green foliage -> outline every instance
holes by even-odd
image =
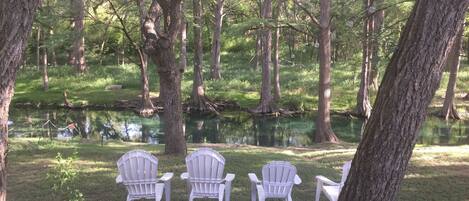
[[[71,156],[64,158],[60,152],[59,152],[55,158],[57,163],[55,167],[47,174],[47,179],[52,186],[53,191],[60,194],[65,197],[70,201],[83,201],[85,200],[83,195],[80,191],[76,186],[77,181],[79,177],[79,172],[76,167],[75,163],[78,158],[78,152],[75,151]]]

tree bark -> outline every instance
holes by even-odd
[[[363,7],[368,16],[364,21],[363,29],[363,33],[362,48],[363,46],[362,58],[361,81],[359,90],[357,94],[357,104],[355,110],[356,115],[365,118],[369,118],[371,111],[371,104],[369,98],[369,90],[368,90],[370,79],[370,72],[372,68],[371,65],[371,61],[373,58],[371,43],[372,45],[373,21],[373,16],[368,12],[368,8],[371,6],[372,0],[363,0]]]
[[[39,4],[39,0],[4,0],[0,2],[0,48],[0,106],[0,201],[5,201],[7,194],[7,172],[6,168],[8,147],[8,120],[9,106],[13,95],[16,76],[16,73],[22,61],[23,52],[27,47],[27,40],[31,32],[33,17],[35,13],[36,9]]]
[[[223,8],[224,0],[216,0],[215,12],[214,33],[213,31],[211,58],[211,79],[216,80],[221,79],[220,66],[220,62],[221,40],[222,23],[223,19]]]
[[[259,62],[260,61],[262,56],[261,55],[261,39],[261,35],[259,31],[256,31],[255,36],[256,43],[255,44],[255,53],[254,57],[252,61],[252,66],[253,70],[258,70]]]
[[[261,113],[261,114],[278,112],[274,101],[273,101],[270,72],[271,55],[272,37],[271,29],[268,25],[262,28],[262,36],[261,40],[262,48],[262,74],[261,95],[260,102],[257,108],[249,110],[250,112],[257,113]],[[264,0],[262,7],[262,16],[264,20],[272,20],[272,0]]]
[[[338,139],[332,130],[330,119],[331,82],[331,33],[330,29],[331,11],[331,0],[320,0],[320,17],[319,24],[320,28],[319,39],[319,54],[320,58],[319,87],[318,114],[316,121],[315,142],[321,143],[322,142],[330,142],[335,143],[339,141]]]
[[[154,114],[155,108],[151,100],[150,93],[150,89],[148,73],[148,57],[141,46],[137,46],[138,50],[140,65],[139,64],[140,69],[141,85],[142,89],[141,90],[141,97],[142,95],[140,107],[138,111],[140,115],[145,116],[150,116]],[[141,40],[143,45],[145,39],[144,30],[144,26],[145,20],[147,16],[145,10],[145,0],[138,0],[137,2],[139,9],[141,33]]]
[[[44,91],[48,91],[49,87],[48,69],[48,60],[47,47],[44,45],[42,48],[42,54],[41,58],[42,62],[42,69],[43,89]],[[44,42],[46,40],[45,36],[47,35],[45,34],[42,35],[44,36],[43,38]]]
[[[418,132],[425,119],[428,106],[438,87],[447,55],[455,40],[457,32],[462,28],[462,24],[469,0],[454,0],[450,1],[438,0],[417,0],[409,19],[402,33],[397,50],[393,55],[384,75],[372,113],[365,127],[364,135],[358,147],[346,182],[339,197],[339,201],[391,201],[396,200],[400,185],[403,179],[418,136]]]
[[[187,65],[187,23],[183,13],[181,19],[182,24],[181,29],[179,34],[180,38],[181,52],[180,53],[179,63],[182,69],[186,69]],[[184,13],[185,6],[183,1],[181,4],[181,9],[183,12]]]
[[[84,35],[83,30],[84,32],[84,20],[85,4],[84,0],[72,0],[73,23],[74,33],[73,55],[74,59],[74,65],[78,73],[83,73],[87,70],[85,58],[85,52]]]
[[[373,28],[371,38],[371,53],[373,56],[371,59],[371,74],[369,84],[374,90],[378,89],[379,68],[380,60],[379,50],[380,44],[379,36],[383,30],[384,24],[385,10],[380,8],[384,7],[383,6],[383,0],[374,0],[373,5],[376,9],[380,9],[372,16],[373,24]]]
[[[280,85],[280,72],[279,51],[279,45],[280,33],[279,20],[281,8],[283,1],[281,0],[277,0],[277,6],[276,4],[274,15],[276,27],[274,32],[273,43],[273,54],[274,54],[273,59],[273,63],[274,91],[274,101],[276,102],[280,101],[281,96]]]
[[[455,94],[458,71],[460,66],[460,54],[462,50],[463,37],[464,29],[462,29],[458,32],[455,43],[451,49],[450,53],[446,62],[446,66],[450,69],[449,79],[446,92],[442,110],[440,112],[439,116],[446,120],[451,119],[461,119],[457,111],[456,106],[454,103]]]
[[[57,60],[56,53],[55,49],[57,48],[53,45],[52,44],[49,48],[51,55],[52,62],[52,66],[55,67],[58,65]],[[54,31],[52,29],[49,31],[49,35],[52,36],[54,35]]]
[[[174,50],[174,42],[176,41],[181,22],[181,0],[153,0],[148,13],[145,23],[145,48],[148,54],[157,65],[160,79],[160,92],[163,92],[163,101],[164,111],[163,118],[165,123],[164,127],[165,137],[165,153],[170,154],[185,154],[187,151],[183,128],[182,106],[181,97],[181,79],[184,69],[181,69],[179,65],[176,65],[176,60]],[[159,19],[157,10],[158,4],[161,6],[164,28],[160,31],[155,24]]]
[[[214,112],[216,113],[215,107],[208,99],[205,95],[205,88],[204,88],[202,71],[203,65],[203,39],[202,35],[203,19],[202,12],[203,14],[203,9],[201,0],[193,0],[194,27],[194,63],[194,70],[193,84],[190,102],[190,110],[206,112],[207,111]]]
[[[40,25],[39,24],[37,28],[36,43],[37,47],[36,48],[36,58],[37,70],[40,71],[41,67],[41,57],[40,50],[42,45],[41,40],[41,36],[42,30]]]

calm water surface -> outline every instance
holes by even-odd
[[[128,141],[156,144],[164,143],[164,134],[162,130],[164,123],[158,114],[150,118],[141,118],[132,112],[126,111],[83,110],[45,109],[22,109],[12,108],[9,119],[14,122],[10,127],[10,137],[44,137],[62,140],[69,140],[75,138],[85,138],[95,140],[103,143],[108,140],[117,139]],[[214,143],[245,144],[261,146],[307,146],[313,144],[313,135],[315,114],[307,114],[285,117],[253,117],[244,112],[223,112],[221,116],[209,116],[185,115],[185,134],[188,143]],[[469,144],[469,121],[443,121],[437,118],[429,117],[421,130],[418,143],[428,145],[456,145]],[[358,142],[361,137],[363,121],[359,119],[335,115],[331,117],[333,130],[342,141],[353,142]]]

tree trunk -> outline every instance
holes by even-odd
[[[216,0],[215,13],[214,31],[213,33],[211,61],[211,79],[212,79],[216,80],[221,79],[220,66],[220,60],[221,38],[222,25],[223,17],[223,8],[224,0]]]
[[[427,109],[438,87],[447,55],[456,38],[456,34],[462,27],[465,12],[469,4],[469,0],[454,0],[450,1],[432,0],[417,0],[415,5],[399,41],[398,47],[393,55],[384,75],[372,113],[365,127],[364,135],[358,147],[346,182],[340,194],[339,201],[392,201],[396,200],[398,192],[415,145],[420,127],[425,120]]]
[[[332,130],[331,126],[330,117],[331,83],[331,33],[330,29],[331,9],[331,0],[320,0],[320,16],[319,53],[320,58],[319,87],[318,114],[316,122],[315,141],[319,143],[324,142],[331,142],[335,143],[339,141],[338,139]]]
[[[256,31],[255,35],[256,39],[255,49],[255,53],[254,57],[252,61],[252,66],[254,70],[258,70],[259,62],[260,61],[262,56],[261,55],[261,35],[259,31]]]
[[[378,81],[379,75],[379,68],[380,60],[379,51],[380,43],[379,36],[383,30],[384,24],[385,10],[380,8],[384,7],[383,6],[383,0],[374,0],[373,5],[376,9],[381,9],[375,13],[372,17],[373,23],[373,28],[371,38],[371,53],[373,56],[371,59],[371,73],[370,80],[368,84],[373,87],[373,89],[377,90],[379,85]]]
[[[276,102],[280,101],[281,96],[280,85],[280,72],[279,51],[279,43],[280,35],[279,20],[281,8],[283,2],[282,0],[278,0],[276,5],[274,14],[275,22],[276,27],[275,28],[273,40],[273,48],[274,54],[273,59],[273,63],[274,91],[274,101]]]
[[[180,40],[181,50],[180,54],[179,63],[182,69],[186,69],[187,65],[187,23],[185,18],[183,14],[181,20],[182,24],[179,36],[180,36]],[[184,2],[182,2],[181,5],[181,9],[184,13]]]
[[[180,66],[176,64],[176,60],[174,50],[174,46],[180,27],[181,11],[180,0],[165,1],[161,0],[153,0],[145,22],[145,48],[147,52],[158,67],[158,72],[160,79],[160,92],[163,92],[163,104],[164,110],[163,119],[165,123],[164,127],[165,137],[165,153],[170,154],[185,154],[187,151],[183,128],[182,104],[181,99],[181,79],[183,71]],[[164,26],[163,30],[158,30],[155,24],[159,20],[157,9],[159,3],[163,12],[163,21]]]
[[[360,87],[357,96],[356,115],[365,118],[369,118],[371,111],[371,106],[369,98],[369,94],[368,89],[370,80],[371,62],[372,58],[373,58],[371,45],[372,41],[373,25],[373,17],[368,11],[368,9],[371,5],[371,0],[364,0],[363,8],[366,12],[368,16],[364,22],[363,29],[363,33],[362,48],[363,46],[362,61],[361,78]]]
[[[44,45],[42,48],[42,58],[41,56],[42,62],[42,68],[43,74],[42,72],[43,85],[43,89],[44,91],[48,91],[49,87],[48,68],[48,58],[47,49]],[[45,41],[46,38],[44,37],[43,40]],[[45,36],[45,34],[43,35]]]
[[[39,0],[4,0],[0,2],[0,45],[1,49],[0,54],[0,136],[0,201],[5,201],[7,194],[7,172],[6,168],[8,147],[8,120],[9,106],[13,95],[16,76],[16,73],[22,61],[23,52],[27,47],[27,40],[31,32],[33,17],[35,13],[36,9],[39,4]]]
[[[205,112],[206,111],[211,111],[216,112],[215,108],[210,102],[205,95],[205,88],[204,88],[202,71],[203,65],[203,39],[202,35],[203,19],[202,13],[203,13],[202,3],[201,0],[193,0],[194,27],[194,62],[194,70],[193,84],[190,102],[190,109],[192,110]]]
[[[83,73],[87,70],[86,66],[85,57],[84,53],[85,53],[84,35],[83,30],[84,32],[84,20],[85,4],[84,0],[72,0],[73,22],[74,34],[73,54],[75,59],[74,60],[74,65],[78,73]]]
[[[271,59],[271,54],[272,38],[271,27],[265,26],[262,30],[262,36],[261,40],[262,48],[262,77],[261,92],[261,96],[259,105],[255,109],[251,109],[250,112],[263,114],[266,113],[273,113],[278,111],[273,100],[271,89],[270,65]],[[262,7],[262,16],[264,20],[272,20],[272,0],[264,0]]]
[[[458,72],[460,64],[460,54],[462,49],[463,37],[464,29],[462,29],[458,32],[456,40],[451,49],[450,53],[446,62],[446,66],[450,69],[449,79],[445,96],[443,107],[439,115],[446,120],[451,119],[460,119],[460,117],[455,106],[454,101],[456,85]]]
[[[141,94],[142,97],[140,107],[138,111],[140,115],[145,116],[151,116],[155,112],[155,108],[151,100],[150,94],[150,90],[147,66],[148,66],[148,57],[143,50],[139,45],[138,50],[140,64],[139,67],[140,67],[141,87],[142,87]],[[138,0],[137,2],[139,9],[141,33],[141,38],[142,44],[145,40],[144,29],[144,25],[146,16],[145,7],[145,0]]]
[[[42,45],[41,40],[41,36],[42,30],[40,25],[39,24],[37,28],[36,43],[37,47],[36,48],[36,58],[37,70],[40,71],[41,67],[41,57],[40,50]]]

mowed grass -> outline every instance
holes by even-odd
[[[173,156],[163,155],[164,145],[155,146],[133,143],[111,142],[102,146],[95,142],[52,142],[42,141],[38,144],[38,139],[25,138],[19,139],[11,138],[8,162],[8,200],[20,201],[39,200],[59,201],[68,199],[58,195],[51,190],[51,184],[47,182],[46,175],[56,164],[55,156],[59,152],[67,157],[77,150],[79,157],[74,166],[79,170],[78,189],[83,193],[86,200],[106,201],[125,200],[126,192],[123,186],[115,184],[115,178],[117,174],[116,162],[121,155],[132,149],[146,149],[159,158],[159,174],[166,172],[174,172],[175,176],[172,181],[172,200],[179,201],[188,200],[185,183],[178,178],[185,169],[183,156]],[[309,201],[314,199],[315,182],[313,179],[315,175],[324,175],[335,180],[340,179],[340,166],[347,160],[351,160],[356,148],[356,144],[327,144],[317,145],[307,148],[272,148],[248,146],[240,146],[216,144],[189,144],[189,153],[200,147],[212,147],[220,152],[226,159],[225,172],[235,173],[236,177],[233,184],[232,195],[232,200],[239,201],[250,201],[250,185],[247,177],[248,173],[253,172],[260,175],[260,169],[265,163],[275,160],[284,160],[292,162],[297,168],[303,183],[293,189],[293,199],[299,201]],[[469,192],[467,188],[469,184],[469,146],[430,146],[415,148],[413,156],[399,195],[399,200],[416,201],[465,201],[469,200]]]

